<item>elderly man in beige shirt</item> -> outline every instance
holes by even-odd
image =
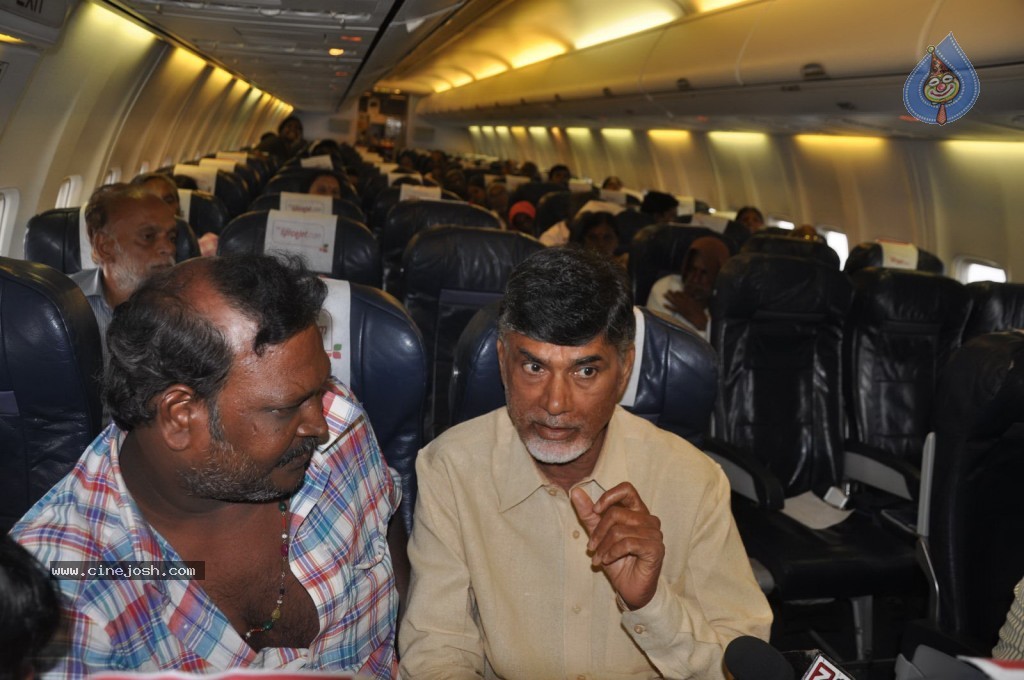
[[[399,635],[402,676],[408,680],[439,678],[723,678],[722,654],[729,641],[744,634],[767,638],[772,614],[753,577],[729,509],[729,488],[722,470],[689,443],[618,407],[633,365],[634,319],[629,291],[613,264],[587,252],[557,248],[535,253],[512,272],[499,320],[499,358],[508,406],[448,430],[419,454],[419,497],[409,551],[413,571],[409,602]]]

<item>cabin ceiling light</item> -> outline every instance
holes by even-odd
[[[575,40],[575,49],[583,49],[639,33],[670,22],[677,18],[676,14],[667,10],[656,10],[641,14],[619,18],[613,22],[599,29],[590,32]]]
[[[345,50],[341,48],[329,48],[328,52],[330,56],[341,56],[345,54]]]

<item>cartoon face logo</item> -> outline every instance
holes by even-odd
[[[904,103],[909,113],[922,122],[942,125],[956,120],[966,114],[976,102],[980,89],[980,84],[975,70],[951,33],[936,46],[929,46],[927,55],[920,61],[907,79],[904,89]]]

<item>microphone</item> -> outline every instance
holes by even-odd
[[[725,649],[723,660],[727,676],[733,680],[794,680],[794,672],[788,661],[776,650],[761,639],[751,636],[741,636],[730,642]]]
[[[796,668],[807,668],[799,680],[855,680],[849,673],[839,667],[838,664],[818,649],[811,650],[802,650],[784,653],[784,657]]]

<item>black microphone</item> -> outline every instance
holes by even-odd
[[[741,636],[730,642],[725,649],[723,661],[727,673],[735,680],[794,680],[793,669],[787,660],[776,650],[763,640],[750,636]]]
[[[806,668],[800,680],[856,680],[848,672],[843,669],[833,660],[818,649],[809,649],[782,653],[795,669]]]

